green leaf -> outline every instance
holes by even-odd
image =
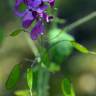
[[[57,28],[54,28],[48,32],[48,37],[50,46],[49,50],[51,54],[50,57],[51,59],[52,57],[53,62],[57,63],[55,64],[61,64],[65,59],[66,61],[66,59],[71,53],[73,48],[71,43],[69,42],[74,41],[74,38],[66,32],[61,30]]]
[[[19,90],[15,92],[15,95],[18,96],[29,96],[29,90]]]
[[[53,44],[60,41],[70,41],[68,42],[73,41],[74,41],[74,38],[70,35],[64,31],[61,30],[57,28],[53,28],[53,29],[49,31],[48,35],[49,41],[49,43]]]
[[[32,89],[33,81],[33,75],[32,68],[28,68],[30,69],[27,69],[27,83],[29,88]]]
[[[64,79],[63,82],[62,86],[63,85],[64,94],[65,94],[69,95],[71,92],[71,85],[68,79]]]
[[[68,79],[64,79],[61,86],[62,87],[62,91],[64,96],[75,96],[75,94],[72,86],[69,80]]]
[[[48,69],[50,72],[56,72],[60,71],[60,65],[53,63],[51,63]]]
[[[43,63],[42,66],[43,67],[44,67],[48,68],[50,63],[50,60],[48,52],[44,47],[39,47],[39,50],[41,59],[41,63]]]
[[[7,89],[11,89],[14,88],[20,77],[20,65],[18,64],[16,65],[15,65],[10,74],[7,81],[6,82],[6,87]]]
[[[23,29],[18,29],[16,30],[10,34],[10,36],[14,37],[21,33],[21,32],[25,30]]]
[[[74,41],[75,42],[72,42],[73,47],[79,51],[83,53],[89,53],[88,49],[82,45]]]

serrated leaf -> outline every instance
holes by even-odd
[[[13,37],[14,37],[18,35],[23,31],[25,31],[23,29],[19,29],[17,30],[16,30],[9,35]]]
[[[20,67],[18,63],[17,66],[16,64],[9,75],[8,80],[6,82],[6,87],[7,89],[11,89],[14,88],[19,79],[20,75]]]
[[[72,85],[68,79],[64,79],[61,86],[62,86],[62,91],[64,96],[75,96],[75,95]]]
[[[33,75],[32,68],[28,68],[30,69],[27,69],[27,83],[29,88],[32,89],[33,81]]]
[[[72,42],[73,47],[77,50],[83,53],[89,53],[89,50],[87,48],[80,44],[76,42]]]

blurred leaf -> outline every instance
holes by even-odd
[[[51,32],[48,33],[49,41],[50,46],[51,46],[49,50],[50,50],[52,60],[54,60],[52,61],[57,63],[55,64],[61,64],[63,60],[64,61],[71,53],[73,48],[71,43],[70,42],[70,41],[74,41],[74,38],[72,36],[65,32],[60,30],[61,29],[55,28],[49,31]]]
[[[47,67],[48,69],[50,62],[50,60],[48,52],[44,47],[39,47],[40,56],[41,58],[41,62],[43,67]]]
[[[71,42],[74,48],[82,53],[88,53],[94,55],[96,55],[96,52],[90,51],[85,47],[82,45],[74,41]]]
[[[74,48],[83,53],[89,53],[88,49],[82,45],[76,42],[72,42],[72,44],[74,47]]]
[[[54,64],[56,63],[51,63],[48,69],[50,72],[55,72],[60,71],[60,65]]]
[[[16,30],[9,35],[13,37],[14,37],[18,35],[23,31],[25,30],[23,29],[18,29]]]
[[[68,79],[64,79],[61,86],[62,86],[62,91],[64,96],[75,96],[75,94],[72,86],[69,80]]]
[[[20,91],[16,91],[15,94],[17,96],[29,96],[29,90],[18,90]]]
[[[2,28],[0,26],[0,45],[3,41],[4,37],[4,33]]]
[[[15,65],[10,74],[7,81],[6,82],[6,87],[7,89],[11,89],[15,87],[16,84],[19,79],[20,75],[20,65],[18,64],[16,65]]]
[[[30,69],[27,69],[27,83],[29,88],[32,89],[33,81],[33,75],[32,68],[28,68]]]
[[[52,28],[54,29],[50,30],[49,34],[48,32],[49,37],[49,41],[51,44],[55,43],[59,41],[65,41],[63,40],[68,41],[74,41],[74,38],[70,35],[64,31],[60,29],[56,28]]]

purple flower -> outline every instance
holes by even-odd
[[[39,37],[38,36],[45,34],[43,33],[44,31],[44,26],[42,22],[43,21],[38,21],[34,28],[32,30],[30,34],[31,38],[34,40],[35,40]]]
[[[51,7],[53,7],[55,2],[55,0],[41,0],[44,2],[49,2]]]
[[[35,40],[41,35],[43,35],[44,31],[44,25],[42,21],[45,20],[46,22],[50,22],[50,20],[54,17],[52,16],[48,16],[48,14],[44,11],[49,7],[47,3],[49,3],[51,7],[53,7],[55,2],[55,0],[16,0],[15,9],[15,14],[20,17],[22,18],[22,26],[25,28],[29,28],[34,20],[35,21],[37,22],[35,26],[33,28],[30,34],[32,39]],[[26,5],[26,9],[22,12],[20,12],[19,8],[21,4],[22,4]]]

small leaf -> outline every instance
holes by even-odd
[[[29,96],[29,90],[19,90],[15,92],[15,95],[18,96]]]
[[[69,80],[68,79],[64,79],[61,86],[62,86],[62,91],[64,96],[75,96],[75,94],[72,86]]]
[[[31,68],[27,69],[27,83],[29,88],[32,89],[33,81],[33,73]]]
[[[42,64],[43,62],[42,67],[44,67],[48,68],[50,63],[50,60],[49,55],[47,51],[44,47],[39,47],[40,54],[41,58],[41,62]]]
[[[56,72],[60,71],[60,65],[53,63],[51,63],[48,69],[50,72]]]
[[[71,87],[70,83],[68,79],[64,79],[63,82],[62,86],[63,84],[63,88],[64,94],[65,94],[69,95],[71,92]]]
[[[20,75],[20,67],[18,63],[17,65],[15,65],[10,74],[7,81],[6,82],[6,87],[7,89],[11,89],[15,87],[16,84],[19,79]]]
[[[21,33],[21,32],[25,30],[23,29],[19,29],[17,30],[16,30],[9,35],[13,37],[14,37]]]
[[[71,42],[74,47],[74,48],[83,53],[89,53],[88,49],[82,45],[74,41],[75,42]]]

